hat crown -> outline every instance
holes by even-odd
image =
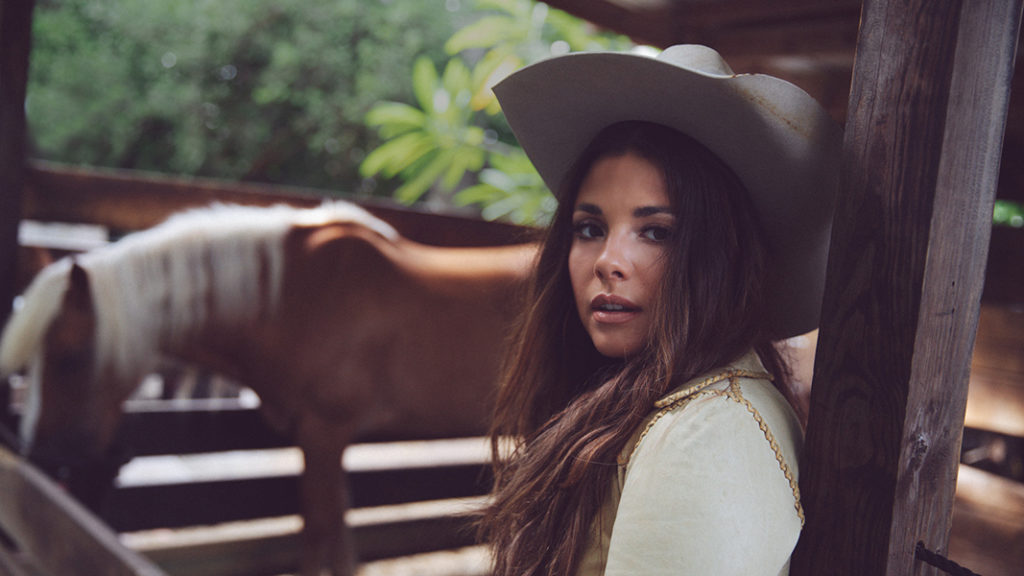
[[[658,55],[658,59],[707,76],[722,77],[736,76],[734,72],[717,51],[706,46],[691,44],[670,46]]]

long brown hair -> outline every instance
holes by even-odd
[[[604,129],[582,153],[561,190],[559,207],[545,237],[525,309],[506,360],[491,431],[495,478],[494,498],[480,521],[481,537],[494,546],[494,576],[571,576],[576,573],[595,521],[617,469],[617,457],[658,398],[698,374],[723,366],[754,347],[779,384],[785,380],[784,366],[769,339],[764,313],[764,275],[768,250],[745,189],[733,172],[701,144],[673,129],[645,122],[623,122]],[[661,168],[676,221],[649,344],[641,353],[623,360],[606,359],[596,351],[576,312],[567,264],[572,238],[572,216],[578,188],[592,165],[600,158],[633,153]],[[515,444],[510,454],[500,446],[507,437]]]

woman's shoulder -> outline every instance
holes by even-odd
[[[618,495],[616,514],[611,533],[606,574],[635,574],[656,566],[671,566],[674,573],[777,574],[783,573],[804,521],[800,500],[796,465],[800,436],[799,423],[783,397],[775,389],[767,374],[740,363],[690,381],[661,399],[639,431],[617,479]]]
[[[749,416],[759,423],[763,420],[770,426],[780,428],[779,432],[792,437],[798,446],[802,441],[802,430],[795,413],[789,403],[772,382],[772,377],[764,367],[758,355],[752,350],[727,365],[691,379],[656,401],[646,424],[652,426],[663,418],[672,415],[685,418],[688,409],[696,411],[698,406],[704,409],[734,410],[738,408],[746,411]]]
[[[706,454],[720,465],[727,466],[731,463],[745,466],[758,459],[778,469],[779,478],[791,491],[799,516],[803,520],[798,487],[798,465],[803,436],[799,421],[790,405],[774,385],[755,354],[752,352],[728,366],[691,380],[657,401],[651,413],[635,434],[620,459],[627,475],[634,464],[660,466],[679,461],[692,462],[693,453]],[[729,454],[742,454],[744,458],[729,458]],[[749,456],[757,454],[758,458],[750,461]]]
[[[720,394],[727,385],[735,381],[757,381],[770,383],[771,378],[757,354],[752,350],[725,366],[711,370],[687,381],[656,401],[653,407],[661,409],[684,403],[696,397]]]

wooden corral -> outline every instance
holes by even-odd
[[[160,479],[120,484],[94,501],[100,519],[172,574],[246,575],[281,574],[297,568],[298,536],[294,522],[284,529],[245,531],[243,536],[222,537],[215,529],[187,539],[147,538],[144,534],[155,530],[182,529],[241,522],[294,517],[299,510],[297,465],[260,474],[196,479]],[[418,453],[434,454],[425,462],[415,463],[406,458],[367,467],[356,461],[350,471],[357,551],[362,560],[385,559],[469,546],[475,543],[469,515],[489,489],[485,441],[466,438],[453,444],[444,442],[415,445]],[[27,172],[24,209],[27,219],[98,226],[118,235],[153,225],[176,211],[217,201],[262,206],[283,203],[313,207],[323,197],[304,190],[252,186],[115,171],[83,170],[32,162]],[[288,448],[291,442],[268,428],[252,402],[231,397],[202,400],[130,400],[118,439],[119,452],[134,457],[203,454]],[[406,236],[439,245],[496,245],[521,240],[532,231],[519,227],[451,216],[415,212],[381,202],[369,202],[363,206],[392,223]],[[402,447],[392,443],[429,440],[424,438],[369,437],[359,441],[376,444],[375,454]],[[46,250],[62,252],[76,248],[53,242]],[[16,415],[7,419],[7,429],[16,429]],[[262,452],[270,461],[282,455]]]
[[[872,140],[891,126],[856,106],[888,104],[883,97],[914,96],[914,106],[892,105],[891,116],[910,121],[912,139],[903,142],[907,159],[871,155],[870,160],[888,160],[894,174],[913,162],[932,181],[957,178],[955,146],[948,146],[945,157],[935,151],[944,137],[957,146],[969,141],[989,156],[977,172],[992,171],[992,142],[1001,141],[1002,162],[997,176],[982,174],[993,187],[998,180],[997,198],[1024,201],[1024,110],[1021,98],[1024,74],[994,68],[1007,63],[1006,44],[1019,44],[1014,17],[1019,24],[1020,2],[907,2],[920,8],[916,20],[900,12],[900,3],[875,0],[724,0],[716,3],[697,0],[548,0],[551,4],[643,41],[662,46],[683,42],[703,42],[719,49],[736,70],[765,72],[788,79],[810,91],[839,121],[861,130],[860,153],[872,149]],[[958,359],[969,353],[974,331],[963,328],[978,325],[966,396],[966,429],[963,434],[964,462],[959,468],[927,477],[941,490],[952,490],[952,479],[958,479],[955,501],[928,507],[918,499],[918,477],[913,477],[871,504],[872,516],[845,532],[858,537],[850,546],[834,545],[844,527],[826,529],[834,547],[821,546],[818,555],[834,554],[835,547],[863,555],[873,569],[850,573],[873,573],[879,565],[886,574],[925,573],[923,568],[892,567],[909,565],[899,538],[919,538],[915,527],[894,531],[905,519],[934,517],[935,546],[943,553],[944,517],[952,506],[952,527],[948,548],[949,556],[983,575],[1017,574],[1024,563],[1024,471],[1020,470],[1024,428],[1024,286],[1020,263],[1024,254],[1024,229],[995,229],[992,234],[980,313],[971,300],[981,294],[958,295],[960,325],[949,330]],[[0,296],[13,287],[13,232],[19,218],[102,224],[117,233],[149,226],[172,211],[214,199],[262,204],[283,201],[306,205],[317,202],[315,193],[163,178],[142,178],[136,174],[86,171],[23,161],[21,104],[28,45],[26,33],[32,2],[0,1],[0,35],[4,48],[0,61],[0,246]],[[293,507],[286,494],[294,480],[289,477],[270,477],[237,484],[141,487],[115,492],[107,503],[108,520],[116,529],[133,530],[159,525],[174,526],[288,513]],[[213,449],[165,432],[178,425],[201,431],[205,425],[246,431],[236,441],[216,449],[280,446],[283,440],[264,434],[250,409],[239,407],[214,413],[193,408],[184,414],[164,406],[150,411],[132,409],[126,429],[140,452],[151,454]],[[392,471],[355,480],[355,501],[378,504],[399,500],[481,494],[487,488],[481,465],[460,463],[443,471],[422,469]],[[888,466],[897,461],[892,481],[910,465],[920,465],[922,453],[936,460],[936,469],[956,460],[954,454],[927,454],[928,442],[921,444],[922,452],[899,461],[906,444],[902,424],[925,411],[916,411],[912,392],[929,394],[940,400],[947,389],[951,399],[960,393],[957,374],[952,374],[948,388],[922,386],[920,380],[928,371],[920,352],[902,346],[897,352],[901,371],[914,375],[914,382],[898,381],[901,395],[892,405],[911,405],[906,414],[869,415],[868,424],[892,424],[901,438],[891,439],[898,455],[883,454]],[[382,205],[369,208],[393,223],[407,236],[429,243],[504,243],[523,233],[517,228],[410,212]],[[978,132],[998,130],[999,126],[970,124],[964,119],[980,109],[973,100],[947,103],[960,81],[979,70],[973,81],[981,86],[996,73],[1016,90],[1005,114],[1005,138]],[[440,524],[409,524],[385,539],[408,547],[375,553],[369,544],[360,544],[365,557],[378,557],[467,543],[463,518],[440,515]],[[258,557],[271,566],[270,558],[283,558],[280,568],[291,561],[289,536],[153,553],[171,567],[183,557],[206,558],[209,567],[224,557]],[[917,84],[870,86],[867,78],[889,65],[888,74],[895,74],[898,57],[923,46],[933,47],[951,56],[947,62],[932,59],[914,70],[939,81],[923,86],[938,92],[913,92],[923,87]],[[935,209],[936,219],[949,221],[958,215],[979,223],[992,190],[979,191],[978,201],[927,190],[910,198],[932,214],[933,203],[953,203],[954,215]],[[908,219],[905,224],[915,240],[899,245],[922,258],[943,242],[943,237],[929,239],[929,233],[950,228]],[[961,268],[945,268],[945,276],[980,286],[981,262],[955,250],[946,240],[947,267],[963,261]],[[914,290],[936,295],[934,284],[922,288],[919,279],[939,271],[921,262],[913,262],[913,274],[899,280],[897,288],[907,294],[915,315],[923,297]],[[945,407],[940,420],[927,423],[945,448],[956,451],[961,422]],[[422,484],[433,474],[438,474],[440,484],[453,492],[405,493],[407,488],[383,488],[388,482]],[[827,315],[822,341],[831,348],[843,318]],[[998,26],[984,26],[987,15],[965,9],[971,6],[1004,10],[1008,16],[993,19]],[[977,42],[1002,39],[1001,59],[978,48]],[[988,241],[974,229],[967,234],[974,252],[984,254]],[[185,504],[199,501],[224,503],[222,509],[188,510]],[[874,195],[875,189],[847,183],[844,193]],[[426,545],[411,544],[422,534],[452,539]],[[926,43],[899,37],[909,32],[935,35]],[[937,139],[929,145],[916,130],[931,126]],[[940,333],[911,327],[901,338]],[[999,102],[991,103],[991,90],[978,94],[996,109],[990,117],[999,117]],[[140,502],[152,502],[166,497],[167,504],[153,509],[142,509]],[[889,287],[877,285],[864,287],[875,299]],[[957,35],[974,38],[961,48],[956,46]],[[0,503],[6,511],[10,491],[2,490]],[[883,530],[881,543],[864,532]],[[970,28],[972,17],[980,20],[982,33]],[[0,525],[11,531],[10,520],[0,517]],[[832,362],[827,374],[843,374]],[[147,441],[145,430],[161,430]],[[913,53],[935,59],[936,52]],[[815,490],[827,503],[827,490]],[[850,100],[852,86],[860,100]],[[821,405],[838,406],[825,397]],[[863,53],[856,45],[867,38]],[[896,212],[878,212],[890,219]],[[820,565],[818,573],[833,573]],[[858,163],[847,170],[863,169]],[[859,86],[855,66],[860,66]]]

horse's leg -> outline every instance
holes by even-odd
[[[324,568],[328,569],[327,573],[337,576],[351,576],[355,570],[354,544],[343,519],[348,506],[348,490],[340,460],[343,450],[350,440],[347,428],[343,423],[330,422],[315,416],[305,416],[300,427],[299,443],[304,452],[305,464],[300,486],[302,510],[304,521],[301,566],[303,576],[319,576]]]

